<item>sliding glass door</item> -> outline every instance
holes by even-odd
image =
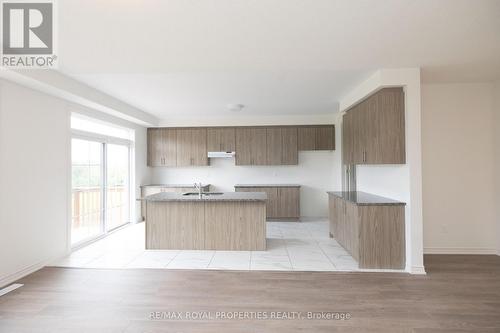
[[[107,166],[106,171],[106,230],[108,231],[116,228],[126,223],[129,219],[129,148],[123,145],[109,144],[106,147]]]
[[[130,145],[103,142],[80,138],[72,138],[72,199],[71,244],[76,245],[93,239],[129,222],[130,208],[129,198],[130,176]]]
[[[96,237],[102,234],[103,230],[103,193],[102,189],[103,183],[103,143],[78,139],[72,139],[72,209],[71,242],[74,244]]]

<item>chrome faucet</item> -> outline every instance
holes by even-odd
[[[194,186],[197,190],[198,188],[199,198],[200,199],[202,199],[202,189],[203,187],[201,182],[199,183],[194,183]]]

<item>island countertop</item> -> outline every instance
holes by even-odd
[[[328,194],[336,196],[342,199],[353,203],[360,206],[367,205],[406,205],[406,203],[387,198],[380,196],[364,192],[358,191],[349,191],[351,192],[343,191],[329,191]]]
[[[236,188],[239,187],[301,187],[301,185],[299,184],[237,184],[233,186]]]
[[[262,192],[225,192],[221,194],[215,194],[203,195],[201,200],[198,195],[183,195],[182,193],[172,192],[163,192],[155,194],[143,198],[147,201],[159,202],[176,201],[267,201],[267,195]]]
[[[195,188],[195,186],[192,182],[191,184],[150,184],[140,185],[140,187],[149,187],[168,188]],[[212,184],[202,184],[203,187],[207,187],[208,186]]]

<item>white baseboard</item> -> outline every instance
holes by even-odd
[[[410,273],[414,275],[425,275],[427,274],[425,270],[424,266],[412,266],[411,269]]]
[[[63,257],[59,256],[56,258],[48,259],[35,264],[31,265],[11,274],[5,276],[1,276],[0,279],[0,288],[2,288],[28,275],[33,273],[38,270],[46,266],[50,263]]]
[[[446,248],[436,247],[429,247],[424,249],[424,254],[459,254],[482,255],[500,255],[500,253],[496,249],[490,248],[466,248],[450,247]]]

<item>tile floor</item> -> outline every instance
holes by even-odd
[[[144,223],[134,224],[117,231],[106,237],[74,252],[62,259],[54,262],[52,266],[65,267],[100,268],[147,268],[170,269],[205,269],[228,270],[266,270],[289,271],[358,271],[358,266],[354,259],[333,239],[329,238],[328,223],[327,219],[312,219],[307,221],[297,222],[267,222],[267,251],[200,251],[178,250],[144,250]]]

